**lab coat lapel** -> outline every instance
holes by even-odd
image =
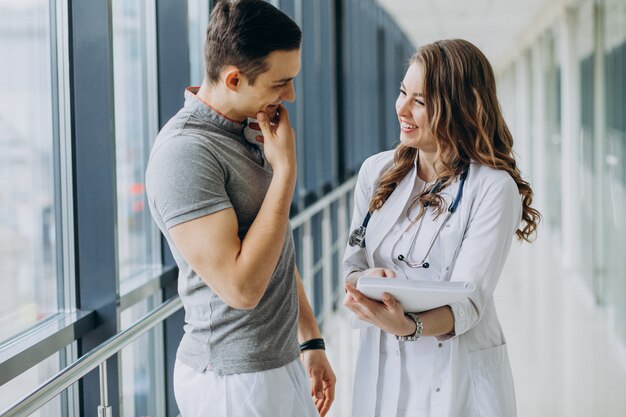
[[[380,209],[374,212],[368,225],[368,228],[366,241],[368,258],[369,264],[375,267],[373,259],[373,255],[376,249],[395,223],[396,223],[406,205],[407,202],[410,197],[415,183],[416,171],[415,165],[410,172],[399,184]]]

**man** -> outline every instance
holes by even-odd
[[[178,348],[174,377],[175,395],[183,417],[219,416],[302,417],[325,415],[334,399],[335,376],[325,355],[323,341],[306,297],[294,260],[294,245],[288,218],[296,177],[295,135],[282,102],[295,100],[293,81],[300,69],[301,30],[290,18],[263,0],[224,0],[217,3],[211,15],[205,46],[206,77],[200,89],[187,89],[185,105],[162,129],[153,147],[146,175],[147,192],[152,215],[168,241],[180,270],[178,287],[185,309],[185,334]],[[243,132],[248,117],[257,118],[263,135],[263,150],[246,141]]]

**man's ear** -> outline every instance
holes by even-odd
[[[231,66],[225,69],[224,78],[224,83],[227,88],[233,91],[238,91],[242,83],[242,75],[237,68]]]

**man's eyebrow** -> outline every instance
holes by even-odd
[[[413,95],[417,97],[423,97],[423,94],[421,93],[414,93]],[[406,90],[406,88],[402,81],[401,83],[401,88],[405,90]]]
[[[290,81],[294,79],[296,77],[287,77],[282,79],[273,81],[274,85],[275,84],[285,83]]]

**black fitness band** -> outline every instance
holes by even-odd
[[[325,344],[324,339],[320,338],[315,338],[317,339],[313,339],[303,342],[300,346],[300,351],[309,350],[319,350],[317,349],[325,350]]]

